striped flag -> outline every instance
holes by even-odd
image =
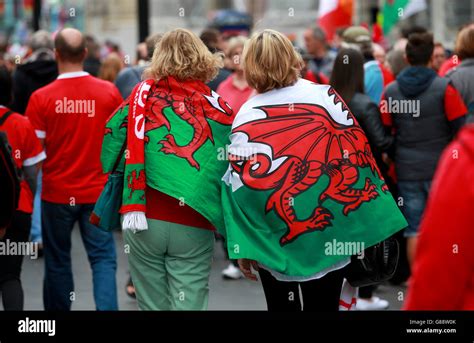
[[[388,34],[398,22],[411,16],[427,9],[426,0],[386,0],[384,4],[382,16],[381,18],[384,34]]]
[[[325,32],[327,36],[329,41],[331,41],[333,37],[336,30],[341,27],[348,26],[352,25],[352,20],[353,0],[321,0],[320,2],[318,16],[318,22],[321,27]]]

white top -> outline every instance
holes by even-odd
[[[75,72],[70,72],[61,74],[57,77],[58,81],[60,79],[65,79],[81,77],[88,76],[89,74],[88,72],[82,71],[79,71]]]

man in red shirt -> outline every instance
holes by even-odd
[[[33,196],[36,186],[36,176],[42,162],[46,157],[42,147],[29,120],[22,115],[12,112],[5,106],[11,104],[13,91],[12,86],[11,76],[5,67],[0,67],[0,131],[5,132],[10,146],[12,156],[17,168],[22,171],[19,202],[11,223],[7,229],[2,243],[7,244],[26,244],[29,240],[31,224],[31,216],[33,209]],[[24,297],[20,278],[23,255],[19,254],[0,254],[0,292],[4,309],[18,311],[23,310]]]
[[[75,29],[64,29],[58,33],[55,39],[55,52],[58,63],[59,76],[57,80],[33,93],[25,113],[30,119],[36,131],[37,136],[42,139],[48,156],[43,166],[42,217],[44,253],[45,258],[44,305],[46,310],[69,310],[71,306],[71,294],[74,290],[71,262],[71,230],[78,221],[82,238],[93,273],[94,299],[98,310],[117,310],[116,279],[116,255],[112,233],[104,232],[89,223],[88,219],[96,201],[106,181],[106,176],[102,172],[100,161],[100,152],[106,120],[121,102],[120,93],[113,84],[96,78],[83,71],[83,62],[87,52],[83,35]]]

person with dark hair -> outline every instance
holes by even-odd
[[[203,30],[200,36],[200,38],[212,54],[222,52],[227,49],[227,42],[223,39],[223,35],[216,29],[212,28],[208,28]],[[232,73],[233,71],[224,67],[219,69],[219,72],[216,77],[207,84],[213,91],[217,91],[217,90],[221,83],[227,79]]]
[[[18,206],[14,214],[12,222],[6,229],[6,233],[1,242],[6,243],[26,244],[29,240],[31,224],[31,214],[33,210],[33,195],[35,191],[37,174],[42,162],[46,157],[40,142],[36,136],[35,131],[29,120],[25,117],[8,109],[12,99],[12,82],[10,73],[3,65],[0,69],[0,131],[5,132],[11,148],[11,153],[16,166],[21,172],[20,194]],[[0,254],[0,291],[4,309],[18,311],[23,310],[24,296],[20,277],[23,255],[9,255]]]
[[[362,128],[366,134],[373,154],[379,168],[388,184],[389,179],[386,174],[388,168],[383,161],[381,154],[389,149],[393,143],[393,138],[385,131],[378,106],[364,93],[364,58],[358,49],[350,48],[342,48],[336,57],[331,77],[330,84],[339,94],[346,103]],[[379,310],[388,308],[389,302],[373,295],[375,287],[369,286],[359,288],[359,297],[356,304],[356,309],[361,310]]]
[[[472,113],[474,113],[474,24],[466,27],[459,33],[456,45],[456,49],[458,56],[462,61],[458,68],[452,69],[445,76],[450,79],[453,84],[460,93],[468,109]]]
[[[148,67],[154,52],[156,46],[163,35],[158,33],[150,36],[146,38],[145,42],[147,49],[147,60],[145,64],[133,66],[125,69],[121,70],[116,79],[115,82],[116,87],[118,88],[124,100],[128,98],[132,91],[135,86],[141,81],[144,70]]]
[[[434,48],[432,60],[432,68],[438,73],[440,69],[444,62],[446,61],[447,57],[446,51],[442,43],[438,42],[436,42],[434,46]]]
[[[452,85],[449,79],[439,77],[434,70],[430,68],[434,46],[433,37],[431,33],[413,33],[409,37],[406,49],[406,58],[410,66],[406,68],[398,75],[396,80],[386,88],[381,104],[381,110],[385,123],[395,128],[395,163],[399,195],[402,202],[401,209],[409,224],[404,234],[407,239],[407,256],[412,266],[415,251],[419,225],[422,214],[425,208],[434,172],[442,151],[450,142],[458,130],[464,123],[467,109],[459,93]]]
[[[28,43],[29,51],[29,55],[24,61],[16,70],[13,75],[13,89],[14,95],[11,107],[16,113],[24,114],[31,94],[38,89],[54,81],[58,74],[57,64],[55,60],[53,49],[53,41],[49,32],[41,30],[34,33]]]
[[[100,55],[100,47],[93,36],[89,35],[86,35],[85,38],[87,51],[87,55],[84,61],[84,71],[88,72],[91,76],[97,77],[101,66]]]
[[[369,96],[375,104],[379,104],[383,92],[384,86],[393,80],[393,77],[387,69],[374,58],[373,51],[373,45],[369,31],[365,27],[359,26],[352,26],[345,30],[343,36],[343,47],[352,47],[360,50],[364,58],[364,84],[365,94]]]
[[[100,161],[100,147],[102,143],[106,120],[121,103],[122,99],[117,89],[112,83],[95,78],[83,70],[83,62],[87,53],[85,39],[81,32],[67,27],[58,33],[55,40],[56,55],[60,75],[53,83],[36,91],[31,97],[26,113],[36,131],[37,136],[45,143],[48,155],[43,166],[42,220],[45,266],[43,298],[45,310],[70,311],[72,301],[70,296],[74,289],[71,261],[71,233],[77,221],[93,274],[94,300],[98,310],[118,310],[115,274],[116,270],[116,252],[112,233],[100,230],[89,222],[90,215],[106,181],[107,175],[103,174]]]
[[[321,27],[315,25],[308,28],[304,33],[304,39],[307,52],[312,55],[312,59],[308,63],[308,68],[314,75],[318,75],[320,73],[324,74],[328,78],[330,77],[334,62],[335,56],[335,52],[330,50],[325,32],[323,31]]]

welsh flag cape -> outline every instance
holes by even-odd
[[[132,133],[139,137],[133,141],[135,145],[144,144],[144,160],[132,155],[137,149],[130,147],[130,136],[119,170],[124,170],[124,185],[122,214],[131,208],[141,210],[146,208],[145,189],[146,185],[175,198],[199,212],[217,228],[224,226],[220,202],[220,180],[228,165],[225,153],[234,113],[225,101],[200,81],[180,81],[168,76],[153,84],[147,81],[136,87],[130,98],[132,102],[128,100],[110,117],[106,125],[101,157],[104,172],[111,171],[127,138],[128,127],[134,128]],[[136,95],[139,102],[144,102],[144,129],[143,120],[137,113],[129,115],[129,109]],[[133,125],[129,125],[130,118],[136,121]]]
[[[331,267],[357,253],[351,247],[367,248],[385,239],[406,226],[406,222],[390,193],[378,169],[364,133],[345,104],[330,86],[318,85],[300,79],[295,85],[255,96],[242,106],[233,123],[229,152],[231,162],[222,182],[222,199],[229,256],[233,259],[242,258],[252,259],[281,274],[298,277],[309,277]]]

